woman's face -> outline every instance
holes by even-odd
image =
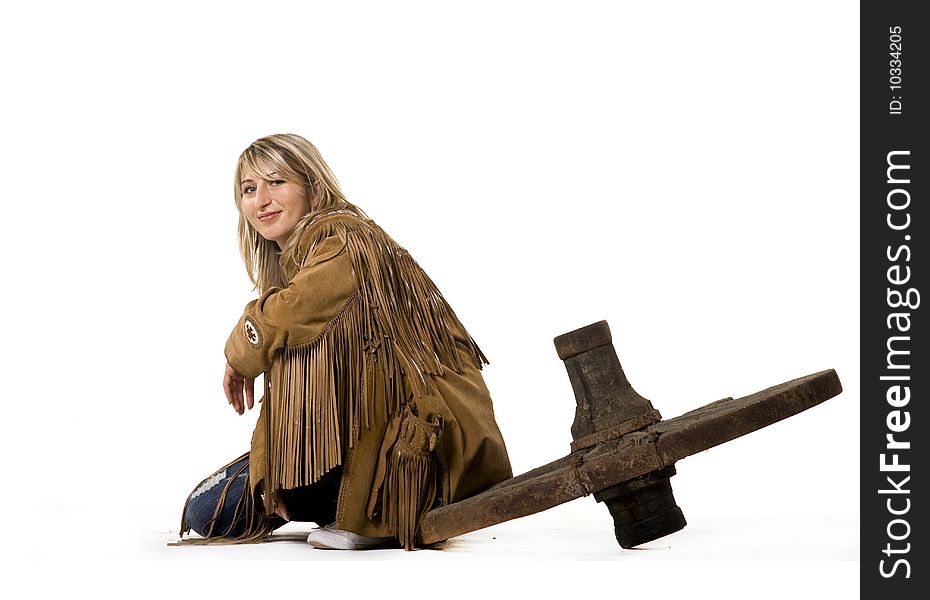
[[[281,179],[273,179],[276,173],[269,173],[269,179],[252,176],[240,181],[241,201],[241,209],[252,226],[266,239],[276,242],[279,247],[283,247],[299,220],[311,210],[311,202],[303,185]]]

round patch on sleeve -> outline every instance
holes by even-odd
[[[251,320],[246,318],[243,325],[246,338],[251,345],[256,347],[261,345],[261,335],[258,329]]]

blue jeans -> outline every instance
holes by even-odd
[[[200,484],[189,496],[184,513],[184,519],[190,528],[203,537],[239,537],[244,531],[249,515],[246,505],[252,511],[252,503],[243,502],[243,495],[248,493],[248,455],[246,455],[214,473]],[[286,507],[291,521],[311,521],[321,526],[335,522],[336,508],[341,481],[342,467],[338,466],[325,474],[314,484],[287,490],[279,490],[279,497]],[[272,524],[275,529],[285,524],[285,520],[274,515]],[[217,508],[220,501],[222,506],[217,514]]]

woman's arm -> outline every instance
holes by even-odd
[[[247,305],[242,316],[226,342],[225,353],[228,362],[224,379],[224,388],[228,400],[241,415],[244,410],[243,399],[250,409],[253,404],[253,381],[256,376],[269,368],[275,352],[283,348],[307,343],[317,338],[327,324],[335,318],[346,303],[358,289],[344,240],[336,235],[322,241],[304,261],[301,269],[285,288],[272,288]]]

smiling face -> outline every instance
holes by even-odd
[[[243,214],[255,230],[264,238],[276,242],[279,248],[283,247],[298,223],[311,209],[311,203],[306,187],[283,179],[276,179],[277,173],[271,172],[265,179],[254,174],[247,175],[240,183],[241,209]]]
[[[303,218],[313,211],[325,211],[341,206],[350,206],[341,190],[337,180],[315,146],[307,140],[295,134],[274,134],[256,140],[240,154],[236,166],[233,184],[235,205],[238,212],[238,246],[249,276],[257,289],[264,290],[287,284],[288,269],[296,265],[297,243],[296,227],[308,224]],[[289,255],[283,255],[289,243],[292,247]]]

